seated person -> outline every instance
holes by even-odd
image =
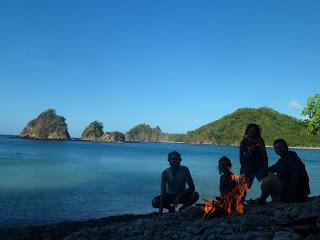
[[[280,159],[273,165],[268,168],[268,175],[262,180],[261,187],[261,196],[257,199],[252,201],[254,202],[252,203],[265,204],[268,196],[271,195],[272,199],[277,199],[286,202],[297,202],[306,201],[308,195],[310,194],[309,181],[308,175],[306,171],[305,166],[301,160],[295,152],[289,150],[286,142],[282,139],[276,139],[273,144],[276,154],[280,156]]]
[[[218,170],[219,168],[219,173],[221,174],[220,181],[219,189],[222,197],[225,195],[229,195],[227,194],[230,193],[235,189],[236,189],[238,185],[237,181],[233,178],[234,174],[231,171],[232,164],[229,158],[225,156],[224,156],[220,158],[219,163]]]
[[[195,191],[195,187],[189,169],[185,166],[180,166],[181,158],[180,153],[173,151],[168,154],[168,159],[170,167],[166,169],[162,172],[161,181],[161,194],[152,200],[152,206],[159,209],[160,216],[162,213],[164,208],[168,209],[170,213],[175,211],[175,207],[179,204],[183,204],[183,206],[178,210],[182,210],[194,204],[199,198],[199,194]],[[186,183],[189,186],[186,189]]]

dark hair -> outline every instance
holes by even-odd
[[[273,143],[273,145],[277,144],[281,144],[281,145],[286,147],[288,150],[288,146],[285,140],[283,139],[276,139]]]
[[[220,163],[224,161],[226,162],[228,168],[231,169],[232,165],[231,161],[228,157],[224,156],[220,158],[218,162],[218,169],[220,174],[222,174],[222,170],[220,166]]]
[[[260,138],[261,138],[261,127],[257,124],[251,123],[246,126],[245,134],[244,138],[245,137],[248,135],[248,132],[250,128],[254,128],[256,131],[257,137]]]
[[[171,151],[173,152],[168,153],[168,160],[169,162],[172,155],[177,155],[178,156],[180,161],[182,160],[180,153],[176,151]]]

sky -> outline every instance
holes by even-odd
[[[55,109],[58,115],[65,116],[70,136],[79,137],[86,126],[95,119],[103,123],[105,131],[126,131],[140,123],[146,123],[170,133],[186,133],[243,107],[268,107],[297,118],[302,118],[301,111],[309,97],[320,91],[320,1],[238,1],[212,0],[208,1],[170,0],[153,1],[149,0],[111,1],[53,0],[49,1],[37,0],[1,0],[0,8],[0,134],[19,134],[27,122],[49,108]]]

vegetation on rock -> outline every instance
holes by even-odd
[[[101,141],[110,142],[124,142],[125,140],[125,135],[123,133],[116,131],[112,132],[107,132],[102,135],[99,140]]]
[[[159,141],[164,137],[163,134],[158,126],[154,128],[151,128],[149,125],[145,124],[140,124],[130,129],[126,134],[126,140],[133,141]]]
[[[95,121],[91,123],[90,124],[83,132],[81,136],[81,140],[88,141],[98,141],[100,137],[104,134],[103,129],[103,125],[101,122]]]
[[[57,115],[54,109],[47,109],[49,110],[43,112],[35,119],[30,121],[22,131],[20,135],[21,137],[39,139],[48,139],[65,140],[69,140],[70,136],[68,132],[66,123],[65,122],[65,118]]]
[[[280,113],[270,108],[264,107],[256,109],[252,108],[242,108],[213,122],[207,124],[193,131],[190,131],[185,134],[175,134],[163,133],[158,126],[153,128],[146,124],[140,124],[132,128],[125,134],[118,132],[103,132],[103,123],[96,121],[92,122],[83,132],[80,140],[93,141],[122,142],[126,140],[131,141],[171,142],[180,142],[200,144],[213,144],[238,145],[242,139],[246,125],[250,123],[255,123],[261,126],[262,130],[262,135],[267,145],[272,145],[273,141],[278,138],[284,138],[290,146],[320,147],[320,135],[316,135],[320,132],[320,94],[316,94],[314,97],[310,98],[307,105],[303,111],[303,114],[309,116],[310,119],[306,121],[299,120],[290,116]],[[64,118],[56,115],[55,110],[50,109],[40,114],[36,119],[29,122],[22,132],[20,136],[25,137],[41,139],[61,139],[66,140],[70,138]],[[308,134],[306,132],[307,128]]]

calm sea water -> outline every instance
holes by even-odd
[[[154,211],[151,205],[151,199],[160,192],[160,175],[163,169],[168,167],[167,153],[174,150],[181,152],[183,160],[182,164],[189,167],[201,199],[209,199],[218,195],[219,175],[217,169],[217,161],[223,154],[232,159],[234,172],[239,173],[238,147],[228,146],[198,145],[180,144],[152,143],[129,143],[123,144],[75,142],[40,141],[15,138],[0,135],[0,226],[38,224],[94,218],[127,213],[144,213]],[[310,177],[311,195],[320,195],[320,150],[307,150],[297,149],[296,151],[305,163]],[[259,183],[255,182],[248,196],[254,198],[259,195]],[[271,148],[267,150],[270,163],[274,163],[278,159]]]

